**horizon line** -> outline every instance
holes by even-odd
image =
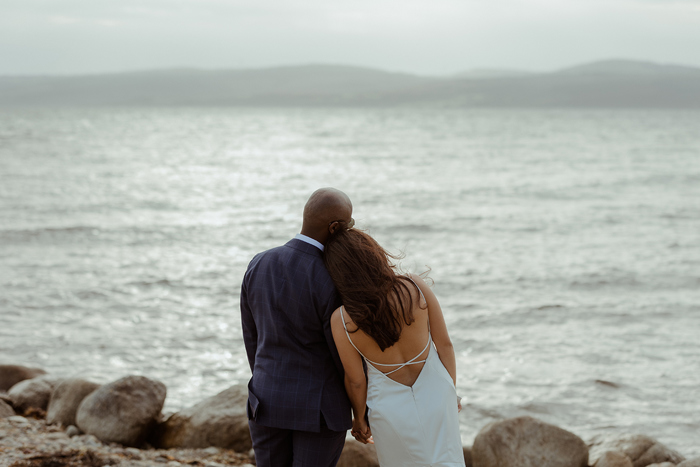
[[[529,74],[533,75],[540,74],[556,73],[583,66],[609,62],[632,63],[664,67],[680,67],[700,70],[700,65],[695,65],[673,62],[668,62],[652,60],[623,58],[602,58],[572,64],[552,69],[538,70],[507,67],[478,67],[455,72],[438,74],[432,73],[419,73],[407,71],[387,69],[365,65],[325,62],[306,62],[250,67],[244,68],[240,67],[218,67],[214,68],[185,65],[179,66],[169,66],[158,68],[138,68],[108,71],[104,71],[37,73],[22,73],[12,74],[0,73],[0,78],[25,78],[52,77],[61,78],[80,77],[146,73],[176,71],[214,72],[239,71],[258,71],[295,68],[316,67],[352,68],[394,74],[399,74],[427,78],[452,78],[471,73],[500,73]]]

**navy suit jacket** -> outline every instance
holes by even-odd
[[[252,377],[249,383],[248,417],[261,425],[285,429],[320,432],[321,414],[330,430],[345,431],[352,426],[349,400],[345,391],[343,369],[331,334],[330,317],[334,310],[340,306],[340,298],[323,263],[322,252],[314,246],[297,239],[293,239],[284,245],[256,255],[250,263],[243,279],[240,304],[243,335]]]

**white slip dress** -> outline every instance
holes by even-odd
[[[460,434],[456,391],[451,377],[439,358],[430,335],[426,347],[414,358],[403,364],[378,364],[367,359],[355,346],[348,333],[341,306],[341,317],[348,339],[367,363],[368,381],[367,402],[369,423],[375,443],[380,467],[465,467]],[[425,363],[418,377],[412,386],[407,386],[391,379],[387,375],[397,371],[407,365]],[[398,368],[386,373],[380,372],[375,366],[394,366]],[[426,360],[417,360],[427,348],[429,352]]]

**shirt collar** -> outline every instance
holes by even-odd
[[[294,238],[303,241],[316,247],[322,251],[323,253],[324,249],[324,245],[319,242],[316,240],[305,235],[298,233],[300,234],[296,234]]]

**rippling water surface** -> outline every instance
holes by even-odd
[[[239,284],[248,261],[257,252],[283,243],[299,231],[302,206],[314,188],[331,185],[348,192],[355,204],[354,218],[392,252],[405,251],[404,268],[419,272],[429,266],[458,353],[458,389],[468,402],[461,416],[464,443],[470,445],[477,431],[490,420],[529,414],[588,437],[606,431],[644,432],[691,456],[700,451],[700,112],[369,109],[123,109],[0,111],[0,361],[45,367],[54,374],[88,377],[103,383],[133,372],[159,378],[169,387],[165,410],[178,410],[250,377],[241,337],[238,303]]]

